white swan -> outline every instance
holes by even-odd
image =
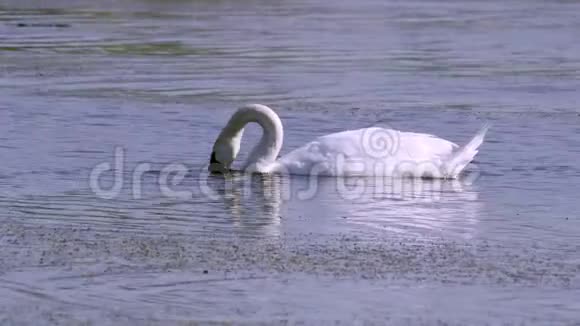
[[[472,161],[484,139],[488,126],[484,126],[467,144],[461,147],[452,142],[429,134],[406,132],[376,127],[345,131],[322,136],[307,144],[292,151],[277,160],[283,141],[283,129],[282,122],[274,111],[265,105],[253,104],[242,107],[235,112],[221,132],[213,146],[209,168],[210,172],[225,172],[229,170],[239,151],[244,128],[249,123],[254,122],[259,124],[263,130],[261,139],[251,152],[242,170],[261,173],[282,173],[304,175],[345,176],[378,176],[456,178],[467,165]]]

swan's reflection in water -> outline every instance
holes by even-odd
[[[235,228],[254,235],[278,236],[280,232],[281,208],[283,201],[282,199],[281,188],[283,181],[280,175],[267,175],[253,174],[233,173],[224,175],[211,175],[209,184],[212,189],[223,202],[225,208],[231,217]]]
[[[446,236],[451,234],[463,238],[472,238],[476,231],[481,204],[474,186],[467,184],[466,180],[411,179],[375,178],[319,178],[316,191],[308,194],[310,198],[299,198],[304,195],[303,190],[298,190],[290,201],[288,205],[299,205],[301,210],[315,212],[320,215],[342,219],[348,225],[358,225],[367,230],[384,230],[391,232],[410,234]],[[308,184],[313,182],[305,179],[296,179],[297,183]],[[301,188],[298,184],[295,188]]]
[[[470,238],[475,235],[482,205],[478,198],[475,185],[470,185],[464,180],[446,180],[374,178],[338,178],[268,175],[250,175],[238,173],[225,176],[216,176],[214,182],[220,185],[215,189],[220,196],[226,209],[232,217],[235,226],[246,231],[251,230],[272,236],[280,235],[282,228],[291,233],[336,233],[351,232],[354,226],[357,232],[382,232],[421,235],[448,236],[456,236],[462,238]]]
[[[389,232],[422,235],[438,235],[445,236],[450,234],[464,238],[471,238],[475,235],[481,204],[473,186],[466,185],[463,180],[453,180],[373,178],[360,178],[344,179],[320,178],[315,193],[308,200],[300,200],[300,195],[305,193],[297,192],[294,198],[299,200],[291,201],[292,205],[300,205],[303,210],[315,212],[330,217],[341,218],[349,225],[358,225],[369,231],[385,230]],[[296,179],[304,184],[312,181]]]

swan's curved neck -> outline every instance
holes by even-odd
[[[263,130],[262,136],[259,142],[253,149],[244,165],[244,169],[254,165],[259,170],[263,170],[265,166],[269,165],[275,161],[281,149],[283,140],[283,129],[282,122],[274,111],[265,105],[255,104],[242,107],[236,111],[220,134],[220,138],[231,139],[241,139],[245,126],[249,123],[253,122],[259,124]]]

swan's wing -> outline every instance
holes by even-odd
[[[396,157],[405,158],[415,161],[426,161],[441,160],[449,157],[458,146],[457,144],[430,134],[409,132],[399,132],[399,146]]]
[[[340,154],[348,158],[362,158],[412,160],[422,160],[447,157],[459,146],[457,144],[430,134],[409,132],[403,132],[391,129],[372,127],[345,131],[322,136],[292,152],[299,155],[303,158],[312,156],[324,159]]]
[[[368,162],[384,162],[392,166],[396,165],[400,162],[409,163],[417,163],[432,162],[438,164],[453,152],[457,145],[449,141],[427,134],[407,132],[401,132],[396,130],[374,127],[361,129],[345,131],[322,136],[307,144],[292,151],[284,156],[277,162],[280,169],[285,170],[293,174],[307,174],[334,175],[338,164],[347,164],[346,169],[351,171],[360,170],[361,165],[371,166]],[[371,171],[361,172],[368,175]]]
[[[290,152],[282,157],[277,161],[278,169],[295,174],[299,174],[306,175],[310,174],[327,175],[335,175],[334,172],[337,160],[345,159],[352,160],[350,159],[361,157],[361,152],[358,140],[360,136],[358,130],[348,130],[319,137],[312,141]]]

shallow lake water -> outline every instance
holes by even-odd
[[[224,0],[220,1],[21,1],[0,0],[0,320],[2,324],[165,324],[169,323],[358,324],[572,324],[580,322],[580,165],[580,42],[580,3],[576,1],[319,1]],[[246,103],[263,103],[275,109],[285,126],[284,154],[316,137],[338,131],[378,125],[433,134],[463,144],[485,123],[493,124],[475,162],[464,177],[456,181],[347,179],[244,175],[217,176],[206,173],[212,143],[234,109]],[[243,141],[241,161],[261,134],[258,126],[249,126]],[[185,170],[183,179],[166,173],[168,167]],[[96,174],[102,167],[116,170]]]

